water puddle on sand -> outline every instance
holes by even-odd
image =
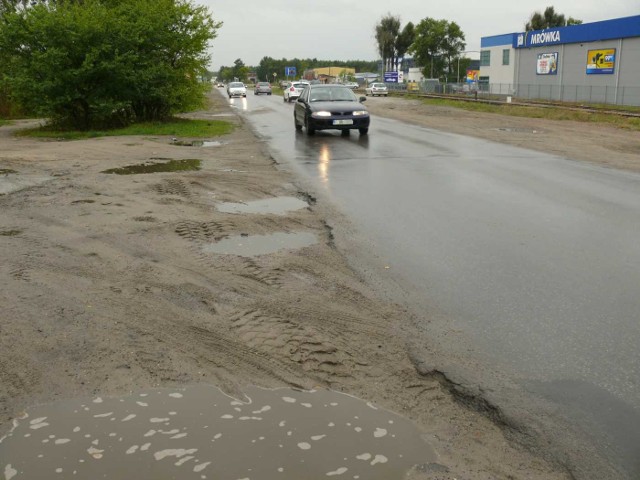
[[[62,402],[32,408],[23,418],[14,421],[14,429],[0,441],[0,475],[4,474],[3,480],[73,478],[132,478],[132,471],[136,480],[201,479],[259,480],[314,479],[329,477],[369,480],[399,480],[415,465],[432,462],[435,456],[417,428],[407,419],[350,396],[327,390],[301,391],[289,389],[267,390],[250,386],[245,393],[247,398],[242,401],[229,397],[215,387],[201,385],[179,389],[153,389],[125,397],[99,398]]]
[[[195,147],[202,147],[206,148],[211,147],[218,147],[224,145],[224,143],[219,141],[202,141],[198,140],[194,141],[176,141],[171,142],[172,145],[180,146]]]
[[[171,160],[164,162],[149,162],[142,164],[126,166],[125,167],[109,169],[101,172],[102,173],[110,174],[127,175],[144,174],[170,172],[185,171],[196,171],[201,169],[201,160],[195,159],[184,159],[182,160]]]
[[[254,256],[275,253],[281,250],[303,248],[317,243],[317,238],[314,234],[305,232],[289,233],[279,232],[275,234],[247,236],[243,235],[230,237],[209,245],[203,247],[203,252],[208,253],[236,255],[249,257]]]
[[[283,215],[290,211],[293,211],[308,207],[308,203],[295,197],[277,197],[267,199],[252,201],[244,203],[221,203],[216,205],[217,210],[224,213],[232,213],[237,214],[247,213]]]

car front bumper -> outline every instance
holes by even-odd
[[[324,118],[308,117],[308,123],[309,127],[318,130],[326,130],[331,129],[344,130],[368,128],[370,123],[370,116],[351,116],[329,117]],[[351,123],[336,124],[335,121],[351,121]]]

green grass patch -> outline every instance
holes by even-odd
[[[230,133],[234,128],[233,124],[219,120],[197,120],[173,118],[169,121],[163,122],[149,122],[137,123],[125,128],[109,130],[77,131],[73,130],[62,130],[48,126],[31,129],[22,130],[17,133],[18,135],[39,138],[51,138],[67,140],[76,140],[109,136],[156,135],[164,135],[176,137],[185,137],[206,138],[224,135]]]
[[[507,104],[501,105],[470,101],[460,101],[444,99],[431,98],[422,100],[425,104],[457,108],[469,111],[506,115],[530,118],[540,118],[554,120],[559,120],[609,124],[621,128],[632,130],[640,130],[640,118],[626,117],[614,114],[600,113],[551,107],[527,107]]]
[[[9,125],[10,123],[10,121],[2,119],[1,117],[0,120],[0,126]]]

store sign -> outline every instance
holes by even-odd
[[[555,43],[561,43],[561,35],[559,30],[552,31],[532,32],[529,37],[529,46],[538,46]]]
[[[537,59],[536,72],[537,75],[556,75],[558,68],[558,55],[557,51],[552,53],[542,53],[537,55]]]
[[[588,50],[586,72],[588,74],[613,74],[615,70],[616,49],[600,49],[596,50]]]

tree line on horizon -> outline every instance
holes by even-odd
[[[256,74],[256,78],[260,81],[267,81],[272,82],[286,79],[285,73],[287,67],[296,67],[296,78],[301,78],[305,70],[325,67],[354,68],[358,72],[375,72],[379,69],[377,61],[350,60],[344,61],[338,60],[300,59],[296,58],[290,59],[275,59],[265,55],[257,66],[247,67],[241,59],[236,59],[233,66],[221,66],[217,73],[217,77],[224,81],[231,81],[235,78],[245,80],[250,71]]]

